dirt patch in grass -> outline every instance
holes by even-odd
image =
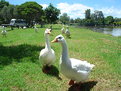
[[[16,86],[11,87],[11,90],[9,91],[22,91],[22,89]]]
[[[108,44],[113,42],[113,41],[103,38],[99,38],[105,43]]]

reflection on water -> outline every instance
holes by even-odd
[[[121,36],[121,28],[91,28],[93,31],[102,33],[107,34],[109,34],[113,36]]]

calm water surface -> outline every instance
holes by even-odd
[[[90,29],[96,32],[104,33],[105,34],[109,34],[113,36],[121,36],[121,28],[92,28]]]

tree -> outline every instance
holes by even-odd
[[[87,9],[85,12],[85,19],[90,19],[91,18],[90,14],[91,16],[90,11],[91,13],[90,9]]]
[[[105,19],[105,23],[106,25],[110,25],[113,24],[114,21],[113,16],[107,16]]]
[[[8,19],[7,18],[7,8],[8,10],[7,6],[4,6],[1,11],[1,16],[4,20],[4,21],[6,24]]]
[[[121,18],[116,18],[118,17],[114,18],[114,23],[112,23],[116,26],[121,26]]]
[[[47,24],[47,20],[45,15],[43,15],[40,19],[41,29],[46,22]]]
[[[91,14],[91,19],[94,21],[95,25],[104,25],[104,16],[102,11],[100,11],[96,10],[96,12],[95,10],[93,14]]]
[[[9,23],[12,18],[15,18],[14,13],[15,7],[17,6],[11,5],[7,6],[4,6],[1,11],[1,16],[4,20],[4,23]],[[16,12],[17,12],[17,11],[16,10]]]
[[[42,6],[35,2],[25,2],[25,3],[20,5],[19,7],[18,5],[18,13],[21,17],[19,18],[22,18],[26,20],[28,24],[28,25],[33,26],[33,21],[38,22],[38,21],[41,17],[43,14]]]
[[[75,21],[75,23],[80,23],[81,21],[81,19],[80,18],[76,18]]]
[[[13,5],[9,5],[7,8],[7,18],[8,20],[6,21],[10,21],[13,17],[14,19],[14,14],[13,14],[15,6]]]
[[[70,17],[66,14],[68,13],[62,13],[64,14],[60,16],[60,21],[64,24],[68,24],[70,20]]]
[[[60,15],[60,10],[55,7],[50,3],[49,5],[45,10],[45,14],[47,21],[47,22],[51,24],[56,22],[58,19],[59,13]]]
[[[16,5],[15,7],[14,5],[13,15],[15,19],[19,19],[20,15],[18,13],[18,5]]]
[[[0,24],[5,23],[5,19],[4,21],[5,17],[4,16],[4,19],[2,15],[3,11],[1,13],[1,11],[5,5],[7,7],[9,4],[10,3],[4,0],[0,0]]]
[[[9,4],[10,3],[4,0],[0,0],[0,12],[1,10],[4,6],[8,6]]]
[[[70,23],[75,23],[74,19],[72,17],[70,20]]]
[[[95,25],[93,20],[91,19],[84,19],[84,25],[87,26],[94,26]]]

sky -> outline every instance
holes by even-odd
[[[93,12],[94,14],[95,9],[96,10],[102,11],[105,17],[107,16],[111,16],[110,15],[114,17],[114,18],[116,17],[121,18],[121,0],[5,0],[8,1],[10,4],[19,5],[28,1],[35,1],[39,4],[43,6],[43,8],[46,8],[51,2],[56,8],[60,9],[61,13],[61,14],[66,13],[72,18],[74,19],[77,18],[83,18],[85,17],[85,13],[84,15],[86,9],[90,9],[92,14]]]

